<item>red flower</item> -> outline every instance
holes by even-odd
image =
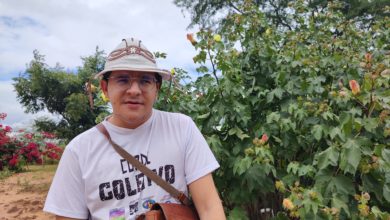
[[[17,165],[18,161],[18,156],[16,155],[14,155],[10,161],[8,163],[10,167],[13,167]]]
[[[9,132],[13,130],[12,129],[10,126],[6,126],[4,130],[5,132]]]
[[[52,143],[48,143],[50,142],[46,143],[46,147],[49,149],[52,149],[56,147],[56,145]]]
[[[29,144],[25,147],[30,151],[36,150],[38,146],[37,145],[37,144],[33,142],[29,142],[31,143],[27,143]]]

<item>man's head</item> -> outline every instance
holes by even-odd
[[[159,74],[163,80],[170,80],[171,76],[170,72],[166,70],[158,68],[154,57],[152,53],[143,45],[141,41],[134,38],[127,39],[123,39],[121,43],[110,53],[106,60],[105,66],[104,70],[96,74],[96,78],[102,77],[105,73],[110,72],[117,70],[139,71],[146,72],[150,72]]]
[[[122,43],[113,51],[109,55],[106,62],[105,69],[96,75],[101,78],[100,85],[103,92],[110,101],[113,109],[113,115],[109,120],[117,126],[129,128],[135,128],[141,125],[151,116],[153,105],[157,97],[163,79],[169,80],[171,76],[169,72],[165,70],[158,69],[153,56],[138,40],[132,39],[122,40]]]

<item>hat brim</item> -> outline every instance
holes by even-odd
[[[121,71],[119,70],[133,71],[158,73],[162,78],[163,80],[167,80],[167,81],[171,80],[171,76],[172,77],[169,71],[167,70],[162,69],[158,69],[150,68],[151,69],[145,68],[124,68],[108,68],[110,69],[106,69],[96,74],[95,77],[96,79],[102,77],[105,73],[113,71]]]

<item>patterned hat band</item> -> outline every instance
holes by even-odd
[[[126,43],[126,47],[115,50],[110,53],[107,59],[109,61],[115,60],[127,55],[136,55],[134,54],[140,55],[144,57],[154,63],[156,63],[156,62],[153,55],[150,51],[142,49],[140,46],[141,45],[141,41],[139,41],[139,46],[131,45],[129,46],[126,39],[121,40],[124,41]]]
[[[96,74],[95,78],[101,77],[105,73],[113,71],[126,70],[131,71],[150,72],[154,72],[160,74],[164,80],[170,80],[171,76],[170,72],[166,70],[158,68],[155,60],[153,55],[140,41],[133,38],[128,39],[123,39],[121,43],[110,53],[106,60],[104,70]]]

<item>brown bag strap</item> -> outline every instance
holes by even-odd
[[[177,199],[183,204],[189,206],[192,204],[191,202],[186,195],[175,188],[164,180],[158,175],[143,164],[117,144],[112,140],[107,130],[103,124],[99,123],[96,127],[109,141],[117,153],[125,159],[144,174],[170,194]]]

